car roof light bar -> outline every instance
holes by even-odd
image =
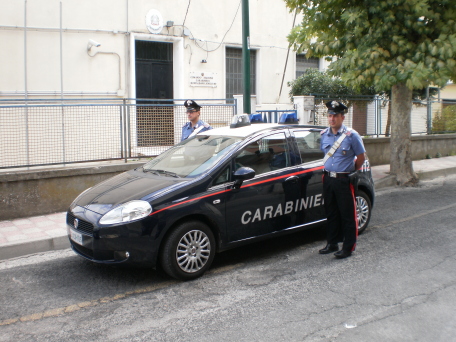
[[[251,125],[250,119],[248,114],[236,114],[238,115],[234,115],[230,125],[230,128],[236,128],[240,127],[247,126]]]
[[[290,112],[288,113],[284,113],[280,116],[279,123],[280,124],[298,124],[299,119],[298,121],[297,114],[294,112]]]

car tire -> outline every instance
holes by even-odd
[[[372,208],[371,201],[368,195],[363,191],[360,190],[356,192],[356,208],[358,223],[358,234],[361,234],[367,227],[370,221]]]
[[[164,242],[161,252],[161,264],[164,271],[170,276],[180,280],[188,280],[195,279],[203,275],[209,268],[214,258],[216,249],[215,240],[213,233],[207,225],[199,221],[189,221],[181,224],[174,228],[171,233]]]

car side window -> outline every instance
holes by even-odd
[[[286,138],[284,133],[277,133],[272,135],[264,137],[245,146],[237,156],[235,160],[236,169],[243,166],[252,168],[255,172],[256,175],[287,167],[291,165],[291,158]]]
[[[214,186],[225,183],[229,181],[230,171],[230,167],[228,166],[219,174],[215,180],[214,179],[213,186]]]
[[[301,163],[313,162],[321,159],[324,157],[324,153],[320,149],[320,142],[321,136],[319,131],[307,131],[301,130],[303,131],[296,130],[294,133],[301,158]]]

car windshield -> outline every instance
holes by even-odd
[[[223,157],[243,140],[243,138],[222,136],[211,136],[199,135],[193,138],[188,139],[169,149],[144,165],[143,172],[149,172],[165,176],[178,177],[197,177],[218,163]]]

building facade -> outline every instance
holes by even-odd
[[[0,52],[0,98],[85,97],[179,99],[220,99],[231,98],[236,94],[242,94],[242,10],[241,1],[185,0],[156,1],[152,0],[30,0],[16,1],[0,0],[0,37],[4,47]],[[288,11],[283,0],[250,1],[251,90],[258,108],[275,108],[290,104],[287,83],[295,78],[307,67],[325,68],[323,60],[311,60],[307,61],[290,49],[286,38],[294,23],[299,23],[301,19]]]

